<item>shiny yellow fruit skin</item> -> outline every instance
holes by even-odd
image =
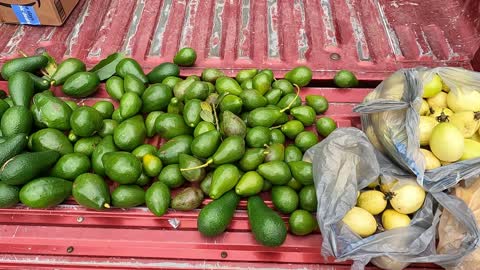
[[[440,76],[438,75],[434,75],[431,81],[424,84],[424,87],[423,98],[429,98],[434,96],[440,92],[441,92],[442,88],[442,81]]]
[[[430,107],[435,107],[446,108],[447,106],[447,93],[440,91],[439,93],[432,97],[427,99],[427,102]]]
[[[389,201],[394,210],[402,214],[411,214],[415,212],[420,209],[424,202],[426,194],[425,191],[414,181],[412,180],[407,183],[403,183],[399,182],[391,189],[391,193],[392,199]]]
[[[443,123],[439,123],[433,130],[430,138],[429,145],[432,152],[439,160],[450,162],[454,162],[460,159],[464,151],[464,140],[463,135],[454,125],[450,123],[445,122]]]
[[[423,155],[425,159],[425,170],[432,170],[441,166],[440,160],[430,151],[422,148],[420,148],[420,150]]]
[[[431,117],[435,119],[440,116],[442,112],[446,115],[449,116],[453,115],[454,113],[453,111],[448,108],[431,107],[430,112],[429,118],[430,117]]]
[[[475,141],[470,139],[465,139],[464,142],[465,146],[464,148],[464,152],[460,160],[466,160],[478,158],[480,157],[480,142]]]
[[[450,91],[450,87],[445,83],[446,82],[442,80],[442,90],[447,93],[451,92]]]
[[[480,142],[480,129],[474,134],[473,135],[473,136],[469,138],[467,138],[475,141]]]
[[[371,190],[363,192],[362,192],[358,198],[357,199],[357,206],[366,210],[372,215],[376,215],[382,212],[386,208],[387,204],[387,199],[386,201],[385,196],[382,192],[375,190]]]
[[[448,106],[451,110],[455,112],[468,111],[480,111],[480,91],[470,90],[466,90],[458,88],[454,91],[450,91],[447,96],[447,102]]]
[[[383,181],[380,185],[380,190],[384,193],[390,192],[393,187],[398,183],[398,180],[393,180],[392,182],[388,183],[383,183]]]
[[[469,138],[473,136],[479,129],[480,125],[480,120],[476,120],[478,118],[476,113],[472,111],[464,111],[462,112],[458,112],[449,117],[449,122],[457,127],[463,134],[464,138]]]
[[[425,146],[429,144],[430,138],[433,130],[438,123],[438,121],[431,117],[425,116],[420,116],[419,127],[419,132],[420,144],[421,146]]]
[[[424,99],[422,99],[421,107],[419,112],[420,116],[428,116],[430,113],[430,107],[426,100]]]
[[[380,181],[381,180],[377,179],[376,180],[370,183],[367,187],[373,189],[377,187],[379,185]]]
[[[342,220],[351,230],[357,234],[362,237],[367,237],[375,233],[377,228],[377,224],[374,216],[367,211],[359,207],[353,207],[350,211],[346,213],[346,214]]]
[[[406,227],[410,225],[411,220],[408,215],[404,214],[402,214],[396,211],[391,209],[388,209],[383,212],[382,217],[382,224],[385,230],[391,230],[397,228]]]

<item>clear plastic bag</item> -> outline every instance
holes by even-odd
[[[313,161],[314,182],[318,201],[317,219],[323,237],[322,254],[335,257],[341,261],[350,259],[355,261],[351,269],[362,269],[372,258],[386,256],[399,263],[424,262],[430,262],[437,263],[443,266],[454,265],[475,248],[479,238],[479,233],[476,223],[470,210],[462,201],[444,193],[428,193],[421,209],[416,212],[409,226],[375,234],[369,237],[362,238],[355,234],[343,223],[342,219],[349,210],[356,205],[357,191],[361,190],[380,177],[386,180],[395,178],[401,181],[410,177],[376,150],[362,131],[354,128],[336,129],[331,135],[307,151],[304,159]],[[453,209],[458,209],[455,218],[461,223],[465,225],[466,231],[463,241],[463,245],[451,253],[438,255],[435,248],[436,229],[439,222],[442,208]]]
[[[368,137],[377,149],[385,154],[403,168],[417,176],[417,181],[428,191],[437,192],[452,187],[462,179],[474,177],[480,175],[480,158],[455,163],[425,172],[425,159],[420,151],[419,132],[419,111],[421,106],[423,90],[423,82],[431,80],[435,74],[439,75],[453,94],[474,91],[480,91],[480,74],[460,68],[441,67],[432,69],[420,68],[399,70],[384,81],[372,92],[366,97],[363,103],[358,106],[353,110],[362,114],[362,127],[366,132]]]
[[[445,211],[440,220],[439,229],[439,239],[437,247],[437,251],[441,254],[450,252],[457,249],[462,245],[463,237],[465,230],[461,223],[457,222],[454,216],[450,212]],[[480,194],[480,179],[475,179],[471,185],[464,185],[456,187],[453,191],[453,194],[464,201],[472,211],[475,217],[477,222],[480,222],[480,202],[478,198]],[[447,269],[458,270],[463,270],[476,269],[480,263],[480,249],[478,248],[473,252],[465,257],[463,261],[458,265],[454,267],[450,267]]]

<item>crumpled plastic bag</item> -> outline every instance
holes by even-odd
[[[465,233],[465,229],[455,218],[450,212],[446,211],[445,210],[440,220],[439,229],[439,239],[437,247],[438,254],[447,253],[457,249],[462,245],[463,237]],[[478,199],[480,195],[480,179],[475,179],[471,185],[458,186],[453,190],[453,194],[465,202],[472,211],[477,222],[480,222],[480,200]],[[457,266],[447,268],[450,270],[467,270],[479,268],[480,262],[480,248],[477,248],[476,250],[464,258],[462,262]]]
[[[454,94],[460,91],[480,91],[480,73],[469,71],[461,68],[442,67],[433,69],[421,68],[399,70],[385,80],[372,92],[366,97],[363,103],[355,107],[354,111],[361,113],[362,126],[373,145],[381,152],[385,154],[399,166],[417,176],[417,182],[429,191],[434,192],[445,190],[457,184],[461,179],[474,177],[480,175],[480,158],[454,163],[431,170],[425,171],[425,160],[420,151],[419,132],[419,111],[421,106],[423,90],[423,82],[429,82],[435,74],[438,74]]]
[[[317,208],[317,220],[323,237],[322,250],[323,255],[336,257],[339,261],[354,260],[353,269],[362,269],[372,258],[386,256],[399,263],[423,262],[432,262],[444,266],[455,265],[466,255],[476,248],[479,238],[479,230],[471,212],[461,200],[442,192],[428,193],[422,208],[415,213],[409,226],[375,234],[369,237],[361,238],[350,230],[342,221],[345,214],[356,205],[357,191],[361,190],[380,177],[386,180],[395,178],[399,180],[412,178],[391,162],[375,149],[362,131],[354,128],[344,128],[336,130],[324,140],[311,148],[305,153],[304,160],[312,160],[314,181],[318,203]],[[458,209],[455,218],[466,227],[462,246],[452,252],[440,255],[436,253],[435,240],[442,207],[450,210]]]

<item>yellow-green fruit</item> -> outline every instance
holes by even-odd
[[[361,193],[357,200],[357,206],[361,208],[366,210],[373,215],[376,215],[382,212],[386,208],[387,204],[387,199],[386,201],[385,196],[382,192],[375,190],[370,190]]]
[[[376,179],[376,180],[370,183],[367,187],[373,189],[377,187],[380,183],[380,179]]]
[[[404,214],[402,214],[396,211],[391,209],[388,209],[383,212],[382,217],[382,224],[385,230],[389,230],[397,228],[406,227],[410,225],[410,221],[411,221],[408,215]]]
[[[420,116],[419,127],[420,141],[420,145],[424,146],[429,144],[430,139],[432,132],[434,128],[438,123],[438,121],[431,117],[425,116]]]
[[[450,87],[444,82],[446,81],[442,81],[442,90],[447,93],[451,92],[450,91]]]
[[[424,87],[423,98],[429,98],[434,96],[440,92],[441,92],[442,88],[442,81],[439,75],[434,75],[431,81],[424,83]]]
[[[403,181],[398,181],[391,189],[390,193],[388,194],[391,198],[389,202],[394,209],[398,212],[404,214],[411,214],[415,212],[420,209],[424,202],[426,194],[424,190],[413,180],[405,180]]]
[[[377,224],[374,216],[367,211],[359,207],[353,207],[344,217],[342,220],[351,230],[357,234],[362,237],[367,237],[371,235],[375,232],[377,228]]]
[[[431,170],[437,168],[441,166],[440,160],[436,157],[435,156],[431,151],[421,148],[420,151],[423,155],[425,159],[425,170]]]
[[[465,160],[479,158],[480,156],[480,142],[475,141],[470,139],[465,139],[464,142],[465,145],[463,154],[460,160]]]
[[[447,106],[447,93],[440,91],[439,93],[432,97],[427,99],[427,102],[430,107],[435,107],[446,108]]]
[[[430,107],[426,100],[424,99],[422,99],[421,107],[419,112],[420,116],[428,116],[430,113]]]
[[[463,134],[464,138],[469,138],[473,136],[479,129],[480,125],[480,113],[476,113],[472,111],[465,111],[461,112],[458,112],[449,117],[449,122],[457,127]]]
[[[464,140],[463,135],[454,125],[450,123],[445,122],[443,123],[439,123],[433,130],[429,142],[430,148],[433,154],[440,160],[450,162],[454,162],[458,160],[462,157],[464,150]]]
[[[480,111],[480,91],[462,89],[458,88],[454,91],[450,91],[447,96],[447,102],[448,106],[451,110],[455,112],[468,111]]]
[[[480,128],[479,131],[474,134],[473,135],[473,136],[468,139],[470,139],[475,141],[480,142]]]

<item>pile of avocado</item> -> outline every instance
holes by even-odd
[[[325,137],[336,128],[335,122],[327,117],[316,119],[328,109],[328,101],[320,95],[308,95],[303,104],[298,92],[312,80],[312,72],[307,66],[299,66],[287,72],[284,79],[276,79],[271,70],[246,69],[238,71],[235,78],[228,77],[219,69],[207,68],[198,76],[180,77],[180,66],[193,66],[197,55],[192,48],[182,48],[172,62],[161,63],[146,75],[138,62],[119,53],[113,54],[88,71],[80,59],[70,58],[58,64],[48,54],[20,57],[6,62],[1,69],[1,76],[8,81],[9,95],[4,94],[0,100],[0,208],[14,207],[19,201],[30,208],[51,208],[61,203],[72,195],[77,203],[89,209],[104,210],[111,207],[130,208],[145,204],[154,215],[161,216],[171,209],[186,211],[200,208],[206,197],[214,199],[199,211],[198,230],[205,236],[219,235],[227,229],[241,198],[248,198],[247,208],[251,229],[257,241],[265,246],[279,246],[286,240],[287,226],[278,213],[267,206],[262,198],[270,196],[275,209],[283,214],[289,214],[290,231],[297,235],[306,235],[315,230],[317,225],[312,213],[316,211],[317,203],[311,162],[303,160],[303,153],[318,142],[318,134]],[[84,98],[94,99],[102,81],[111,100],[99,99],[92,107],[83,105]],[[156,136],[160,137],[162,143],[158,146],[145,143]],[[61,99],[53,94],[62,91]]]

